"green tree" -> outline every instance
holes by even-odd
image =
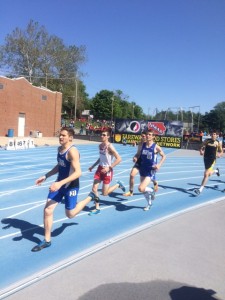
[[[127,101],[128,97],[124,95],[122,91],[118,90],[114,92],[106,90],[102,90],[93,97],[91,101],[91,105],[90,106],[95,119],[115,120],[117,118],[143,118],[144,114],[142,108],[139,106],[134,102],[131,103]]]
[[[214,106],[214,109],[202,116],[202,123],[205,129],[209,131],[213,130],[217,130],[223,132],[225,132],[225,102],[220,102]]]
[[[80,116],[82,111],[88,103],[88,96],[85,91],[85,87],[81,80],[77,77],[79,66],[86,61],[85,52],[86,50],[84,46],[78,47],[74,45],[66,46],[62,39],[54,35],[49,35],[44,26],[40,26],[38,22],[30,20],[25,30],[17,28],[10,34],[6,35],[5,44],[0,46],[0,66],[7,67],[10,73],[9,77],[21,76],[25,77],[36,86],[42,85],[54,91],[59,91],[63,93],[63,102],[62,113],[66,112],[65,116],[74,117],[75,105],[75,81],[78,85],[77,92],[77,116]]]
[[[30,20],[25,30],[17,28],[10,34],[7,35],[5,39],[5,45],[1,45],[0,52],[0,66],[5,65],[14,76],[23,76],[37,84],[41,84],[48,85],[48,80],[50,81],[49,84],[57,86],[57,90],[71,78],[76,76],[80,64],[85,62],[85,47],[83,46],[78,47],[74,45],[66,46],[61,39],[53,35],[49,35],[44,26],[40,26],[38,22]],[[57,82],[53,80],[57,78]]]
[[[115,103],[114,93],[111,91],[105,90],[103,90],[98,93],[95,96],[92,100],[91,103],[91,109],[93,116],[94,114],[94,119],[97,119],[104,120],[102,119],[109,120],[111,119],[114,112],[113,110],[114,108],[114,101]]]

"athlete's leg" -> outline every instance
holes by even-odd
[[[93,193],[97,196],[98,196],[98,190],[99,184],[102,182],[100,180],[94,179],[93,185],[92,188]]]
[[[205,168],[204,175],[202,180],[201,185],[199,189],[195,189],[194,192],[198,195],[202,192],[208,180],[209,176],[211,176],[214,172],[213,168],[215,164],[215,160],[210,159],[206,158],[204,158],[204,164]]]
[[[139,188],[138,186],[139,191],[143,193],[145,198],[147,202],[147,206],[143,209],[146,211],[150,209],[152,203],[151,202],[151,194],[153,191],[153,189],[147,186],[150,184],[151,180],[149,176],[143,177],[145,176],[140,176],[140,183]]]
[[[138,169],[134,167],[135,168],[132,168],[130,175],[129,187],[130,191],[134,192],[133,191],[134,187],[134,179],[136,175],[137,175],[139,171]]]
[[[150,191],[154,191],[152,189],[147,186],[150,184],[151,180],[149,176],[143,177],[145,176],[140,176],[140,184],[138,188],[138,190],[142,193],[143,193],[150,190]]]
[[[101,182],[101,180],[95,179],[94,180],[92,188],[92,191],[95,195],[96,196],[95,199],[95,209],[99,210],[100,208],[99,200],[99,196],[98,191],[99,185]]]
[[[117,181],[117,183],[115,185],[111,186],[109,184],[103,183],[102,194],[105,196],[109,195],[111,193],[118,188],[121,188],[125,193],[125,187],[121,181]]]
[[[139,170],[135,167],[133,167],[130,173],[129,186],[129,191],[126,193],[122,195],[125,196],[131,196],[133,195],[134,183],[135,176],[138,174]]]
[[[82,211],[85,206],[92,200],[94,200],[95,194],[91,193],[85,198],[85,199],[77,203],[74,209],[70,210],[66,209],[66,215],[68,218],[72,218],[76,216],[80,211]]]
[[[54,210],[58,204],[59,203],[53,200],[49,199],[48,199],[45,206],[44,211],[44,222],[45,236],[45,240],[46,242],[50,242],[51,240],[51,232],[53,221],[53,214]]]
[[[39,244],[32,248],[32,251],[35,252],[39,251],[50,246],[51,246],[51,233],[53,221],[53,214],[54,210],[58,204],[62,199],[62,196],[61,191],[54,191],[56,192],[51,192],[48,194],[48,198],[44,209],[44,236],[45,236],[44,240],[39,243]],[[54,198],[56,200],[54,200],[50,198]]]
[[[202,192],[205,186],[208,181],[209,177],[214,173],[214,170],[212,168],[208,168],[210,169],[205,170],[203,179],[201,183],[201,185],[199,189],[200,193]]]

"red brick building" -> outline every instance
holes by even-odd
[[[40,132],[40,134],[46,137],[50,137],[54,136],[56,131],[60,130],[61,123],[62,94],[59,92],[54,92],[43,87],[35,87],[23,77],[11,79],[0,76],[0,136],[5,136],[13,133],[14,136],[24,137],[29,136],[31,132]]]

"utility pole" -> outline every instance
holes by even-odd
[[[75,78],[75,93],[74,100],[75,98],[74,102],[75,100],[74,107],[74,121],[76,121],[77,115],[77,102],[78,98],[77,100],[78,96],[78,84],[76,76]]]
[[[135,105],[133,103],[132,108],[133,108],[132,111],[132,120],[134,117],[134,111]]]
[[[113,122],[113,117],[114,103],[114,96],[112,96],[111,99],[112,100],[111,107],[111,126]]]
[[[200,106],[193,106],[188,108],[192,110],[189,111],[191,111],[191,115],[192,119],[191,124],[192,124],[191,127],[192,133],[193,131],[193,110],[194,108],[198,108],[199,109],[198,114],[198,132],[199,130],[199,122],[200,110]]]

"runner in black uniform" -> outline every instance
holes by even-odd
[[[200,149],[200,155],[204,155],[204,160],[205,170],[203,179],[200,188],[194,190],[195,194],[198,195],[203,191],[204,187],[208,180],[209,176],[210,176],[215,173],[218,176],[220,176],[219,168],[218,168],[214,170],[213,168],[216,162],[216,157],[220,157],[223,153],[222,147],[221,144],[217,138],[217,134],[214,130],[211,134],[211,138],[207,139],[204,141],[202,146]]]

